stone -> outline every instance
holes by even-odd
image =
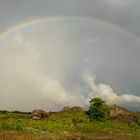
[[[68,107],[70,106],[65,106],[62,111],[65,112],[82,112],[83,111],[82,107],[78,106]]]
[[[35,109],[37,110],[33,110],[32,113],[32,118],[38,120],[44,118],[45,118],[49,115],[43,110]]]
[[[109,114],[109,118],[112,119],[117,120],[122,122],[131,123],[134,119],[136,114],[133,112],[129,111],[126,109],[116,105],[112,105],[111,110]]]

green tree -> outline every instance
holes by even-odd
[[[100,98],[92,98],[91,100],[90,98],[89,104],[90,102],[89,110],[87,112],[88,115],[91,120],[94,120],[103,121],[107,119],[109,111],[110,111],[110,108],[106,105],[105,101],[104,101]]]

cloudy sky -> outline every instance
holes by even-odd
[[[78,105],[86,108],[90,97],[100,97],[107,101],[108,104],[118,104],[131,109],[139,110],[140,106],[140,73],[139,75],[140,67],[140,39],[140,29],[139,31],[140,23],[140,0],[0,0],[0,30],[1,34],[0,39],[0,109],[30,111],[36,108],[41,108],[47,110],[56,110],[60,109],[65,105]],[[24,23],[27,23],[12,30],[10,29]],[[10,30],[8,33],[4,32]]]

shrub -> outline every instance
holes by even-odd
[[[104,101],[100,98],[92,98],[91,100],[90,98],[89,104],[90,102],[90,106],[88,112],[87,110],[87,114],[91,120],[95,119],[93,120],[103,121],[107,119],[109,111],[110,111],[109,107],[106,105],[105,101]]]
[[[131,123],[130,127],[135,129],[135,131],[138,129],[140,129],[140,115],[136,115],[133,122]]]

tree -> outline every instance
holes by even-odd
[[[107,119],[109,111],[110,111],[109,107],[106,105],[105,101],[104,101],[100,98],[92,98],[91,100],[90,98],[89,104],[90,102],[89,110],[87,112],[88,115],[91,120],[94,120],[103,121]]]

